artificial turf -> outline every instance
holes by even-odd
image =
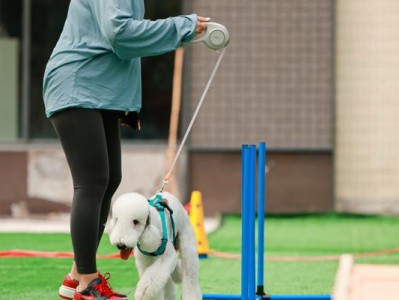
[[[399,218],[391,217],[322,214],[324,215],[268,216],[266,222],[266,258],[281,256],[296,257],[334,255],[346,253],[363,253],[381,249],[387,249],[397,247],[399,243]],[[70,267],[70,259],[26,258],[1,258],[0,263],[0,273],[1,279],[0,291],[1,299],[57,299],[57,291],[61,280]],[[271,294],[329,294],[333,286],[338,261],[323,261],[319,262],[266,262],[265,271],[266,291]],[[201,273],[200,280],[203,291],[207,293],[240,293],[240,260],[211,257],[200,261]],[[0,250],[19,249],[47,251],[71,251],[69,234],[12,234],[0,234]],[[138,279],[133,259],[126,261],[115,259],[99,259],[98,264],[99,271],[112,273],[111,284],[115,289],[128,295],[133,298],[135,284]],[[239,254],[241,246],[241,219],[237,216],[229,216],[224,219],[222,228],[207,236],[211,249],[228,253]],[[399,264],[399,253],[388,255],[356,259],[356,263]],[[99,250],[99,254],[108,254],[117,252],[104,237]]]

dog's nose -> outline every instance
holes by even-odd
[[[117,247],[119,250],[123,250],[126,249],[126,245],[125,244],[121,244],[119,243],[118,242]]]

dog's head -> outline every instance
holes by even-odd
[[[112,217],[108,222],[105,230],[109,235],[111,244],[118,247],[121,251],[121,256],[123,259],[122,252],[124,251],[128,251],[134,248],[149,222],[150,207],[146,198],[140,194],[136,193],[128,193],[122,195],[116,199],[112,207]]]

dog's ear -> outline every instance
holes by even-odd
[[[106,234],[110,234],[112,231],[114,223],[115,222],[113,218],[111,217],[109,217],[107,222],[106,222],[104,231]]]

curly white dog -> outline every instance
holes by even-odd
[[[202,296],[198,280],[199,268],[198,255],[194,231],[184,208],[178,200],[172,194],[165,192],[149,201],[139,193],[127,193],[117,198],[112,207],[112,217],[107,226],[106,231],[109,235],[111,244],[117,246],[121,251],[121,258],[127,259],[133,248],[136,264],[140,278],[135,291],[135,300],[176,300],[175,282],[182,282],[182,300],[201,300]]]

